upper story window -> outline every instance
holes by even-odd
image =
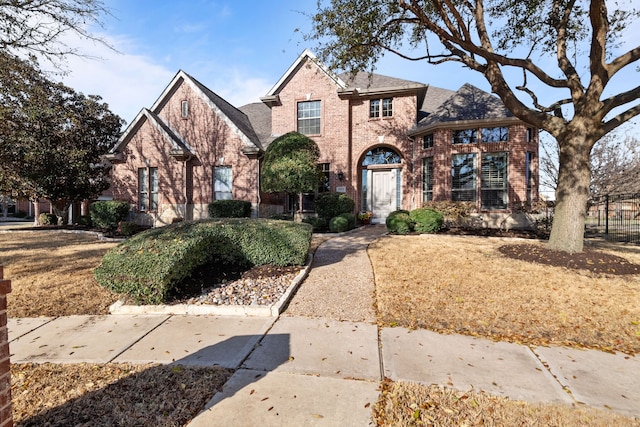
[[[181,117],[183,118],[187,118],[189,113],[189,105],[187,100],[183,100],[181,103]]]
[[[509,140],[509,136],[508,127],[494,127],[490,128],[481,128],[481,140],[483,143],[502,142]]]
[[[315,135],[321,133],[321,101],[306,101],[304,102],[298,102],[297,107],[297,132],[307,135]]]
[[[529,143],[534,142],[534,128],[530,127],[527,127],[526,130],[526,142]]]
[[[461,130],[454,130],[452,136],[452,144],[472,144],[476,143],[477,139],[477,129],[463,129]]]
[[[423,136],[423,149],[426,149],[433,148],[434,144],[434,138],[433,134],[430,134]]]
[[[370,100],[370,118],[391,117],[393,116],[393,102],[392,98],[386,98],[382,99],[378,99]]]

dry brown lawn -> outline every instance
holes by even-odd
[[[117,300],[118,296],[100,286],[93,276],[93,270],[99,263],[102,257],[115,243],[99,241],[95,235],[46,231],[21,231],[9,233],[0,233],[0,265],[4,265],[4,278],[11,280],[12,292],[7,296],[8,308],[7,313],[10,318],[27,317],[78,315],[85,314],[107,314],[109,305]]]
[[[444,333],[456,333],[534,345],[562,345],[591,348],[635,354],[640,351],[640,275],[610,276],[516,260],[503,256],[497,247],[517,241],[493,238],[461,237],[437,235],[416,236],[384,236],[370,245],[369,252],[376,279],[377,302],[379,319],[383,325],[422,328]],[[610,246],[601,250],[618,255],[636,264],[640,264],[640,247],[626,246]]]

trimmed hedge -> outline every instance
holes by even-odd
[[[414,223],[411,218],[409,211],[405,210],[397,210],[390,213],[386,219],[386,224],[388,231],[392,233],[403,234],[407,234],[414,230]]]
[[[125,293],[138,302],[144,304],[156,304],[164,302],[197,267],[210,263],[214,264],[251,266],[271,264],[280,266],[303,265],[306,260],[312,232],[311,225],[287,221],[236,219],[224,219],[177,223],[165,227],[151,229],[138,234],[110,250],[103,258],[101,263],[94,271],[94,275],[101,285],[117,293]]]
[[[96,226],[103,229],[114,230],[117,228],[119,223],[126,220],[129,214],[130,208],[129,203],[122,201],[96,201],[90,205],[90,214],[91,222]]]
[[[435,233],[442,228],[444,221],[443,214],[433,209],[419,208],[411,211],[409,214],[411,220],[415,223],[414,230],[419,233]]]
[[[332,232],[344,232],[355,228],[355,215],[352,213],[344,213],[334,217],[333,217],[329,223],[329,230]]]
[[[337,216],[344,213],[353,213],[355,206],[355,202],[347,194],[341,193],[321,193],[317,195],[314,203],[316,212],[319,218],[323,218],[328,221]]]
[[[251,215],[251,204],[249,201],[237,200],[216,200],[208,204],[208,212],[210,218],[249,218]]]
[[[315,217],[310,217],[302,219],[302,222],[305,223],[309,224],[313,227],[313,231],[316,232],[322,232],[327,231],[328,227],[328,223],[326,219],[325,218]]]

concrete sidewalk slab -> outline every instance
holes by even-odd
[[[168,316],[97,316],[73,316],[57,318],[33,331],[11,342],[10,349],[12,353],[11,359],[12,363],[37,362],[72,363],[88,362],[93,363],[107,363],[143,336],[166,320]]]
[[[462,390],[474,389],[519,400],[536,402],[572,403],[572,399],[568,395],[530,350],[526,347],[510,343],[498,342],[459,335],[444,335],[424,330],[409,331],[403,328],[384,328],[381,333],[385,376],[395,380],[415,381],[427,384],[439,384]]]
[[[576,400],[594,407],[610,409],[633,416],[640,417],[640,358],[628,356],[624,354],[611,354],[593,350],[585,350],[557,347],[550,348],[544,347],[539,347],[534,350],[544,362],[548,364],[550,370],[558,379],[561,383],[571,391]]]
[[[234,426],[238,427],[305,426],[365,426],[372,425],[372,409],[378,397],[378,382],[359,381],[291,374],[248,370],[238,370],[225,385],[223,391],[215,395],[202,412],[187,425],[189,427]]]
[[[15,319],[11,318],[7,319],[8,337],[10,342],[30,332],[31,332],[48,323],[54,319],[54,317],[40,317],[36,318],[19,318]]]
[[[275,321],[274,317],[218,316],[195,316],[181,315],[172,317],[155,330],[136,343],[116,358],[114,362],[149,363],[177,363],[202,366],[217,365],[233,369],[237,368]]]
[[[296,373],[334,377],[373,380],[380,380],[380,371],[377,330],[374,324],[332,321],[326,319],[295,317],[281,317],[244,364],[243,368],[257,370]],[[284,337],[289,340],[288,345],[283,341]],[[281,365],[280,360],[289,360]]]

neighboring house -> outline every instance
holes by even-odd
[[[108,157],[114,163],[112,192],[114,199],[130,201],[139,220],[156,225],[170,223],[177,217],[191,219],[206,217],[206,205],[213,200],[231,198],[251,201],[255,215],[264,216],[293,209],[292,200],[285,195],[270,195],[259,192],[259,169],[261,156],[274,138],[291,131],[307,134],[320,148],[319,166],[326,178],[317,191],[345,192],[354,199],[358,210],[371,210],[374,214],[374,222],[381,222],[395,209],[413,209],[428,201],[475,201],[486,226],[500,226],[526,203],[538,201],[538,131],[513,117],[496,97],[467,84],[455,92],[397,78],[365,73],[336,75],[331,72],[306,49],[267,94],[257,103],[235,108],[181,70],[150,109],[143,109],[127,129]],[[313,211],[314,193],[303,198],[302,211]]]

